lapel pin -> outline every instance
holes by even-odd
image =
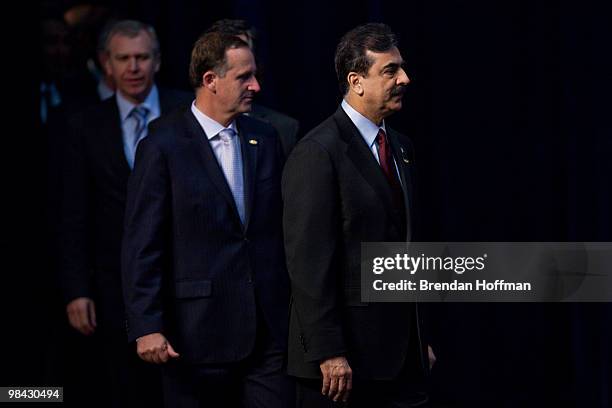
[[[253,145],[257,145],[258,143],[258,141],[254,139],[250,139],[249,142],[249,144]]]
[[[407,155],[403,147],[400,147],[400,149],[402,153],[402,157],[403,161],[407,164],[410,164],[410,160],[407,157]]]

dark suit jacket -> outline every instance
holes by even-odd
[[[263,122],[241,115],[236,120],[241,143],[245,183],[246,222],[242,226],[231,192],[206,136],[189,108],[150,125],[150,134],[138,147],[135,170],[129,182],[122,264],[129,340],[154,332],[163,332],[185,363],[222,363],[238,361],[249,355],[253,348],[259,315],[280,345],[286,344],[288,305],[288,283],[282,242],[280,177],[282,162],[278,138],[273,128]]]
[[[66,302],[84,296],[96,299],[99,319],[116,328],[125,328],[120,273],[120,247],[123,228],[127,183],[130,172],[124,153],[121,125],[116,99],[112,97],[89,107],[71,118],[64,162],[64,197],[62,206],[60,280]],[[160,88],[159,93],[161,113],[165,114],[182,105],[188,105],[194,96],[188,93]]]
[[[252,111],[247,115],[265,122],[275,128],[279,136],[283,152],[285,158],[289,156],[298,139],[299,123],[296,119],[274,110],[257,104],[252,104]]]
[[[419,337],[415,304],[405,303],[360,303],[360,242],[397,241],[408,241],[410,236],[410,221],[393,208],[391,189],[382,170],[357,129],[340,107],[337,112],[308,134],[296,146],[287,161],[283,175],[285,249],[292,290],[289,344],[289,374],[310,379],[320,377],[319,362],[333,356],[346,355],[355,375],[364,379],[391,379],[399,373],[405,363],[424,366]],[[404,187],[406,214],[410,214],[412,146],[407,138],[387,127],[387,132]]]

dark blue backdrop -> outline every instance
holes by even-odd
[[[612,5],[604,2],[502,0],[498,1],[327,1],[270,2],[262,0],[213,2],[199,0],[105,2],[125,15],[155,24],[161,38],[163,59],[160,83],[187,89],[187,70],[190,48],[200,32],[217,18],[247,18],[259,31],[258,52],[264,76],[262,102],[298,118],[306,131],[332,113],[340,100],[333,68],[333,52],[340,35],[355,25],[369,21],[385,21],[400,35],[402,53],[412,80],[403,111],[390,120],[394,126],[414,139],[418,174],[417,205],[418,240],[452,241],[612,241],[612,125],[609,102],[612,89],[612,59],[610,50]],[[608,304],[446,304],[428,306],[429,332],[439,360],[433,375],[433,399],[442,406],[550,406],[611,407],[612,307]]]

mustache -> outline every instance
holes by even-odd
[[[242,97],[243,99],[246,98],[254,98],[255,96],[255,92],[249,92],[251,91],[244,93]]]
[[[406,90],[406,87],[402,85],[403,86],[398,86],[392,89],[391,93],[389,94],[393,97],[398,96],[403,96]]]

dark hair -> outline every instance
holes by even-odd
[[[152,41],[153,52],[154,56],[159,57],[160,53],[160,48],[156,33],[154,29],[151,25],[135,20],[119,20],[121,21],[116,21],[110,24],[102,34],[104,37],[104,48],[108,53],[110,43],[113,36],[118,35],[126,36],[130,38],[136,37],[143,31],[149,35]]]
[[[249,25],[245,20],[237,19],[222,19],[214,22],[204,33],[219,32],[223,34],[236,36],[245,35],[248,40],[248,44],[250,48],[253,48],[253,43],[256,37],[255,29]]]
[[[373,62],[366,54],[367,49],[374,52],[385,52],[399,45],[396,36],[387,25],[380,23],[368,23],[357,27],[346,33],[341,39],[336,49],[335,56],[335,67],[340,89],[342,95],[346,95],[349,89],[347,77],[350,72],[355,72],[362,75],[366,75]]]
[[[248,48],[248,44],[239,38],[233,35],[229,35],[218,32],[207,32],[201,36],[196,42],[192,50],[189,70],[189,74],[191,85],[195,88],[202,86],[202,78],[205,73],[210,70],[214,71],[220,76],[224,76],[227,67],[226,50],[231,49],[244,47]]]

